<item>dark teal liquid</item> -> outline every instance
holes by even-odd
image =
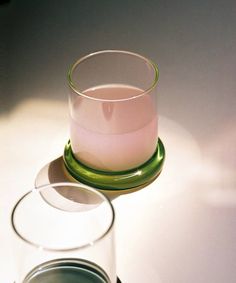
[[[58,259],[60,260],[55,260],[44,263],[38,266],[31,271],[26,277],[22,283],[110,283],[108,277],[104,271],[99,267],[90,262],[74,259]]]

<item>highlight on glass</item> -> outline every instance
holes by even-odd
[[[115,218],[113,206],[109,200],[100,192],[92,188],[82,184],[70,183],[57,183],[39,187],[28,192],[19,199],[12,211],[11,220],[12,227],[15,235],[14,247],[16,264],[16,283],[49,283],[53,282],[68,283],[76,283],[80,282],[93,283],[117,283],[115,260],[114,231],[114,222]]]

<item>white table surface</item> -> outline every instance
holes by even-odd
[[[77,58],[91,51],[108,48],[116,48],[133,50],[152,58],[160,66],[159,103],[159,134],[166,148],[166,159],[163,171],[157,180],[146,188],[129,195],[125,195],[113,200],[117,216],[116,223],[117,272],[123,283],[236,283],[236,181],[235,177],[236,159],[236,79],[235,1],[213,1],[187,1],[175,2],[149,1],[132,5],[120,0],[108,5],[99,1],[86,1],[86,5],[79,1],[72,1],[74,5],[66,5],[67,1],[54,7],[53,1],[42,1],[35,6],[32,1],[14,1],[0,10],[0,20],[8,21],[2,15],[11,16],[6,27],[8,33],[4,35],[9,45],[9,57],[4,57],[10,75],[7,81],[8,91],[1,91],[0,114],[0,267],[0,283],[11,283],[14,279],[14,249],[11,253],[12,241],[12,232],[10,228],[10,212],[13,205],[20,196],[34,186],[35,178],[43,166],[62,155],[64,145],[68,138],[68,119],[66,79],[66,68]]]
[[[122,196],[112,201],[116,210],[116,229],[117,267],[118,273],[123,282],[151,282],[155,283],[180,282],[228,282],[235,282],[236,258],[236,194],[235,189],[222,183],[222,175],[227,175],[226,181],[230,179],[230,172],[222,172],[222,168],[215,162],[203,158],[199,146],[190,134],[183,127],[161,115],[159,123],[161,136],[166,148],[166,162],[162,173],[153,183],[146,188],[131,194]],[[0,121],[1,129],[0,139],[2,143],[0,197],[1,210],[0,223],[1,263],[0,282],[12,282],[14,274],[13,272],[14,252],[12,257],[10,250],[13,241],[10,226],[10,211],[13,204],[19,196],[30,189],[33,185],[37,174],[43,166],[61,155],[68,136],[67,129],[67,104],[62,102],[48,101],[29,99],[17,106],[8,117],[2,117]]]

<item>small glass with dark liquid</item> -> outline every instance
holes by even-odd
[[[16,283],[110,283],[116,283],[117,281],[115,265],[113,229],[114,221],[114,210],[109,200],[100,192],[90,187],[81,184],[71,183],[58,183],[44,186],[33,190],[25,194],[16,204],[13,210],[11,218],[13,229],[17,237],[14,243],[16,244],[15,249],[17,273]]]

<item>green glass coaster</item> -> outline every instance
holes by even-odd
[[[74,157],[71,146],[70,141],[66,144],[63,157],[66,168],[72,177],[78,181],[97,188],[104,190],[125,190],[133,188],[137,188],[151,182],[153,180],[159,175],[162,169],[165,157],[165,149],[162,141],[158,139],[157,147],[155,152],[151,158],[146,162],[140,166],[136,168],[130,170],[124,171],[119,171],[113,172],[96,170],[89,167],[83,164]]]

